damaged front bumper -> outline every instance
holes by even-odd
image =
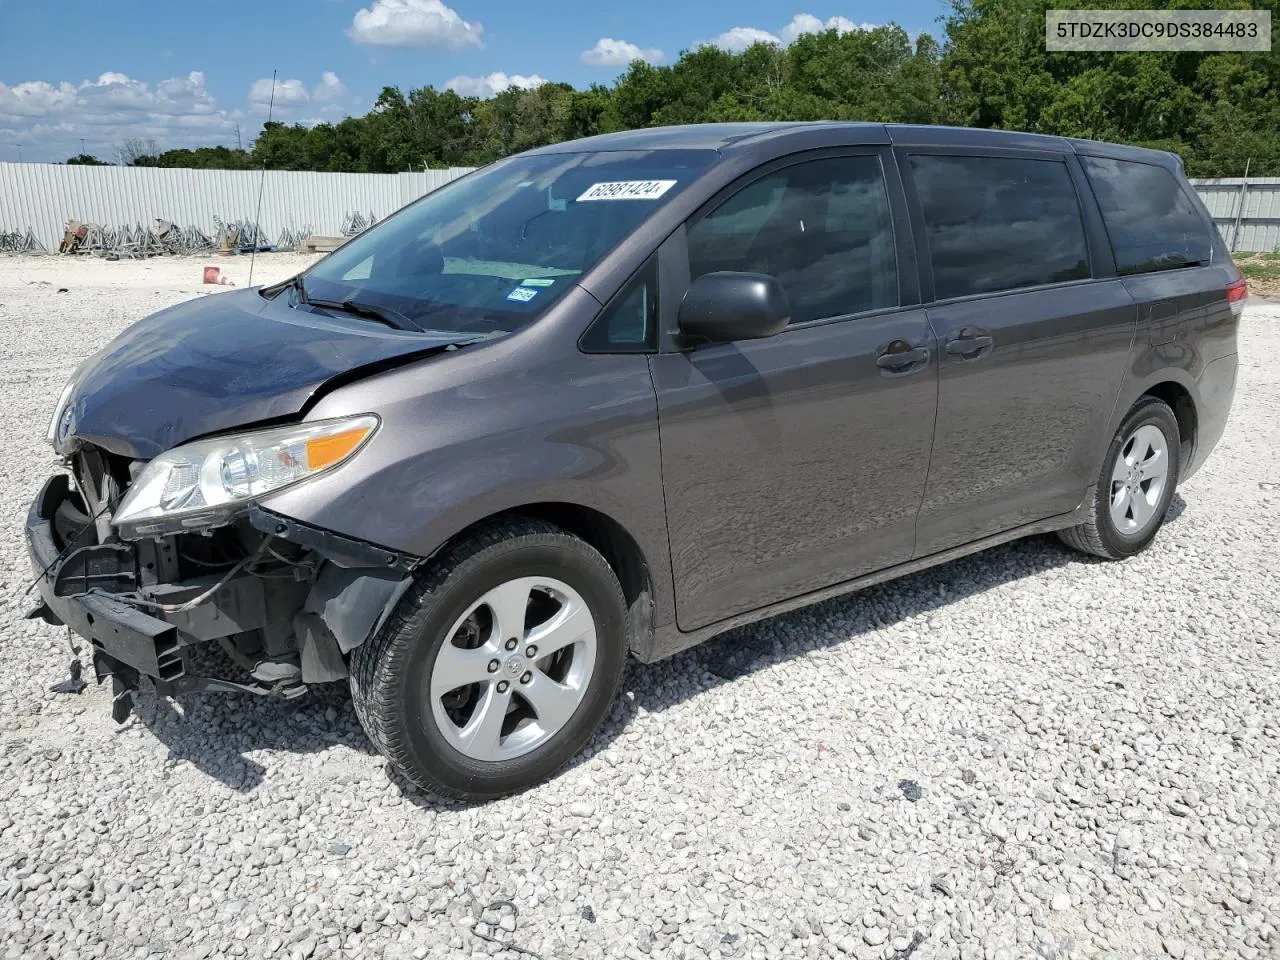
[[[29,616],[67,627],[90,643],[97,681],[112,678],[117,721],[128,716],[134,690],[150,690],[164,697],[192,691],[234,691],[286,697],[300,696],[309,685],[346,678],[346,655],[380,628],[410,584],[417,559],[307,525],[255,506],[229,530],[180,534],[137,542],[97,541],[94,523],[80,524],[89,512],[66,474],[51,476],[29,508],[26,527],[28,551],[42,602]],[[243,676],[200,676],[191,648],[212,642],[220,646]],[[208,548],[219,537],[217,554]]]

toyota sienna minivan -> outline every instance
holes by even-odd
[[[420,199],[286,282],[182,303],[137,322],[74,372],[55,407],[48,436],[67,468],[47,481],[30,508],[26,536],[43,603],[31,613],[88,639],[98,680],[111,678],[117,720],[127,715],[134,692],[236,691],[295,698],[312,685],[345,680],[370,739],[411,782],[447,797],[486,798],[521,789],[552,773],[584,745],[609,708],[627,655],[654,662],[728,629],[1029,534],[1055,531],[1076,550],[1120,561],[1152,543],[1179,483],[1198,469],[1222,434],[1234,391],[1244,283],[1173,154],[1100,143],[998,131],[833,122],[689,126],[624,132],[545,147],[501,160]],[[226,656],[192,655],[212,643]]]

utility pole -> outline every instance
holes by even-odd
[[[84,155],[86,151],[85,150],[86,138],[80,137],[79,141],[81,144],[81,154]]]
[[[237,137],[237,150],[242,151],[243,149],[241,140],[241,136],[240,125],[237,123],[235,126]]]

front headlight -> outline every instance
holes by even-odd
[[[372,414],[342,419],[299,424],[189,443],[161,454],[144,467],[111,520],[125,539],[224,524],[258,498],[333,469],[355,454],[377,429],[379,419]]]
[[[46,440],[57,448],[60,442],[59,431],[62,419],[73,397],[77,382],[77,376],[73,375],[64,385],[54,409],[46,434]]]

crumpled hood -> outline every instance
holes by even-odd
[[[207,296],[158,312],[132,325],[81,367],[69,410],[59,427],[87,442],[133,459],[146,459],[193,438],[258,422],[297,414],[326,381],[376,363],[413,360],[474,336],[426,334],[401,331],[362,319],[327,315],[287,306],[285,297],[265,301],[254,289]]]

